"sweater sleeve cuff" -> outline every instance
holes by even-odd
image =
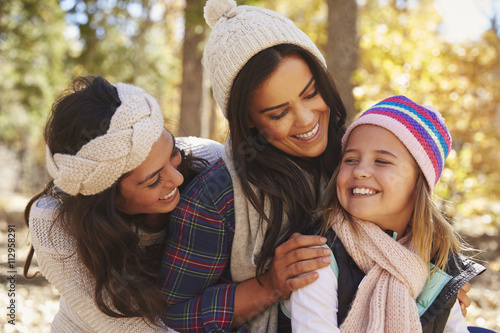
[[[235,292],[237,284],[233,283],[234,284],[228,284],[211,287],[205,291],[201,303],[202,316],[204,328],[208,331],[219,330],[229,331],[233,322],[234,312],[234,304]]]

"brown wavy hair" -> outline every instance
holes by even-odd
[[[257,263],[257,274],[265,273],[266,263],[273,257],[275,248],[294,232],[309,233],[317,226],[314,211],[318,208],[319,184],[322,177],[330,178],[341,157],[341,139],[345,129],[346,111],[333,81],[324,65],[313,55],[302,47],[290,44],[281,44],[261,51],[250,59],[240,71],[234,81],[228,103],[228,116],[231,139],[232,157],[245,194],[260,215],[260,224],[266,228],[266,235]],[[325,151],[320,156],[307,160],[288,155],[267,142],[263,135],[255,128],[250,128],[248,121],[249,117],[248,109],[254,92],[267,79],[273,74],[282,60],[291,55],[298,56],[307,63],[315,80],[318,91],[330,109],[330,118],[328,126],[328,144]],[[311,192],[310,184],[303,170],[313,174],[316,193]],[[282,235],[283,214],[287,214],[290,227]],[[264,212],[264,197],[269,198],[270,212],[269,216]],[[258,190],[253,190],[251,184]]]
[[[72,196],[59,193],[51,179],[43,190],[32,198],[27,205],[24,213],[25,221],[29,228],[29,216],[32,205],[41,197],[55,195],[60,201],[57,220],[68,234],[76,239],[76,251],[73,255],[78,256],[95,280],[94,299],[99,309],[110,317],[143,317],[156,324],[156,314],[167,311],[168,307],[158,287],[162,244],[141,251],[138,244],[139,240],[137,231],[145,219],[145,214],[132,216],[117,211],[116,201],[120,191],[120,182],[123,176],[109,188],[99,194],[87,196],[79,194]],[[45,128],[45,140],[52,153],[75,154],[85,144],[94,138],[107,132],[111,118],[121,103],[116,88],[101,77],[81,77],[75,79],[69,88],[62,93],[52,106],[52,112]],[[209,163],[182,152],[183,160],[178,169],[185,177],[185,183]],[[32,245],[24,266],[24,275],[28,280],[37,277],[38,272],[31,276],[28,274],[34,252]]]

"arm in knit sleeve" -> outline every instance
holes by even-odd
[[[115,318],[107,316],[98,309],[94,302],[93,280],[75,252],[76,248],[75,240],[64,231],[56,219],[57,209],[56,211],[57,199],[45,197],[40,199],[33,205],[30,216],[30,233],[40,271],[58,291],[61,297],[59,311],[52,322],[52,332],[117,332],[121,333],[128,332],[176,332],[164,326],[160,327],[147,323],[141,318]]]
[[[227,282],[231,279],[226,278],[234,232],[234,207],[232,183],[226,168],[220,166],[224,163],[220,161],[195,178],[184,190],[180,202],[171,216],[169,224],[169,234],[162,261],[162,279],[161,283],[163,295],[171,306],[170,311],[161,317],[171,327],[179,331],[199,332],[220,331],[230,331],[234,310],[234,297],[236,284]]]
[[[191,136],[189,137],[180,137],[176,138],[176,146],[186,152],[191,152],[193,156],[207,160],[211,164],[221,158],[222,153],[223,149],[223,145],[213,140],[201,138]]]

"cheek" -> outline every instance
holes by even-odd
[[[154,189],[145,191],[141,197],[139,197],[140,202],[143,202],[147,204],[151,204],[157,202],[160,196],[161,187],[159,187]]]
[[[337,188],[340,189],[341,189],[346,186],[346,183],[350,177],[351,172],[347,166],[342,165],[339,170],[339,172],[337,176]]]
[[[346,189],[345,186],[345,182],[340,172],[338,173],[336,185],[337,196],[341,202],[342,204],[342,200],[344,199]]]
[[[406,192],[413,192],[415,188],[416,184],[417,176],[416,171],[414,170],[410,167],[400,170],[400,172],[396,175],[392,174],[391,181],[396,184],[396,188],[397,187],[404,190],[405,188]]]
[[[142,208],[153,204],[157,201],[159,197],[156,189],[152,190],[148,189],[147,190],[137,191],[132,196],[128,196],[126,199],[125,205],[128,206],[133,207],[140,210]]]
[[[260,133],[270,142],[286,139],[289,135],[290,126],[286,120],[268,122],[261,127],[257,127]]]

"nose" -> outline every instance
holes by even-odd
[[[365,179],[370,177],[371,175],[371,170],[369,166],[362,163],[360,163],[354,167],[353,172],[353,177],[357,179]]]
[[[184,178],[182,174],[178,171],[176,166],[170,164],[167,169],[167,175],[166,173],[167,180],[165,183],[166,187],[177,187],[183,184]]]
[[[313,111],[309,107],[305,106],[299,106],[296,110],[296,123],[297,127],[310,127],[315,124],[313,124],[315,120],[315,115]]]

